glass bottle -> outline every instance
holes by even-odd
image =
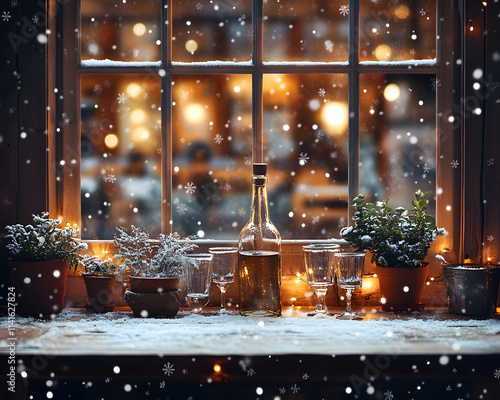
[[[239,294],[240,314],[246,316],[267,317],[281,316],[281,301],[280,297],[281,279],[281,237],[278,231],[269,218],[267,191],[267,163],[253,163],[251,216],[249,221],[242,229],[239,236],[239,253],[238,257],[239,277]]]

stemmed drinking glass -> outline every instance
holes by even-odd
[[[234,282],[234,278],[236,271],[238,260],[238,248],[234,247],[215,247],[209,249],[209,253],[214,256],[212,272],[213,282],[219,287],[221,294],[221,300],[220,313],[227,313],[225,305],[225,295],[228,285]]]
[[[325,306],[325,297],[329,286],[333,285],[334,280],[333,265],[333,257],[335,253],[339,251],[339,245],[333,244],[311,244],[303,247],[307,280],[309,285],[313,287],[318,302],[315,310],[307,314],[311,316],[319,314],[325,314],[327,310]]]
[[[183,262],[183,269],[186,286],[186,299],[193,312],[198,313],[208,304],[209,300],[211,284],[212,268],[213,255],[208,253],[194,253],[192,254],[184,254],[182,258]]]
[[[359,320],[363,319],[359,315],[352,311],[351,304],[352,292],[358,287],[362,287],[362,279],[365,255],[364,253],[339,253],[334,254],[334,263],[338,286],[346,290],[346,311],[337,317],[338,319],[351,320]]]

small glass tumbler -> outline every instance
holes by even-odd
[[[346,311],[337,317],[338,319],[355,320],[359,320],[363,319],[359,315],[352,311],[351,304],[352,294],[355,289],[362,286],[362,279],[365,257],[365,253],[354,253],[347,252],[343,253],[336,253],[334,256],[334,265],[338,286],[346,291]]]
[[[238,248],[234,247],[215,247],[208,250],[214,256],[212,270],[213,282],[219,287],[221,294],[221,299],[220,314],[227,313],[225,305],[225,295],[228,285],[234,282],[236,270],[238,262]]]
[[[329,287],[334,283],[333,257],[335,253],[339,251],[340,246],[336,244],[313,244],[309,245],[303,246],[306,274],[309,285],[313,287],[317,300],[316,310],[307,314],[311,316],[319,314],[325,314],[327,310],[325,306],[325,297]]]
[[[210,293],[212,274],[212,269],[213,255],[208,253],[183,254],[182,260],[184,277],[186,285],[186,299],[191,309],[196,313],[198,313],[208,304]]]

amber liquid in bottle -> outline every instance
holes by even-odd
[[[267,200],[267,164],[254,164],[252,180],[252,205],[250,221],[243,228],[240,234],[239,243],[239,287],[240,313],[245,316],[270,317],[281,315],[280,289],[281,285],[281,238],[278,231],[269,219]]]

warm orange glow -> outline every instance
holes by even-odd
[[[146,29],[145,25],[141,23],[134,24],[133,31],[136,36],[141,36],[145,34],[146,33]]]
[[[214,372],[219,373],[221,372],[221,366],[219,364],[215,364],[213,367]]]
[[[484,0],[482,4],[484,5],[482,6],[487,6],[487,2],[485,1]]]
[[[386,100],[392,102],[397,100],[400,96],[400,89],[398,85],[394,84],[390,84],[385,87],[384,92],[384,96]]]
[[[134,83],[132,83],[128,85],[126,90],[128,95],[131,97],[137,97],[141,92],[141,88],[138,84]]]
[[[144,111],[141,109],[136,109],[132,111],[130,115],[130,118],[132,122],[137,124],[142,123],[145,119],[146,115]]]
[[[191,53],[193,53],[197,50],[198,46],[197,42],[194,40],[188,40],[185,45],[186,50]]]
[[[132,141],[142,141],[147,140],[150,136],[150,132],[146,127],[140,126],[132,131],[131,136]]]
[[[113,149],[117,147],[119,142],[117,135],[113,133],[107,134],[104,140],[105,144],[108,148]]]
[[[394,13],[398,19],[405,19],[409,16],[410,12],[410,10],[408,6],[404,4],[400,4],[394,11]]]
[[[332,134],[337,135],[341,135],[346,133],[348,125],[348,107],[346,103],[342,102],[332,101],[334,102],[329,102],[323,105],[321,109],[321,118],[325,126],[325,130]]]
[[[390,46],[386,44],[379,44],[381,45],[377,46],[374,52],[375,58],[379,61],[388,61],[391,59],[392,55],[392,50]]]
[[[190,104],[184,108],[184,117],[189,123],[193,124],[197,124],[202,123],[206,116],[205,108],[202,105],[198,104]]]

